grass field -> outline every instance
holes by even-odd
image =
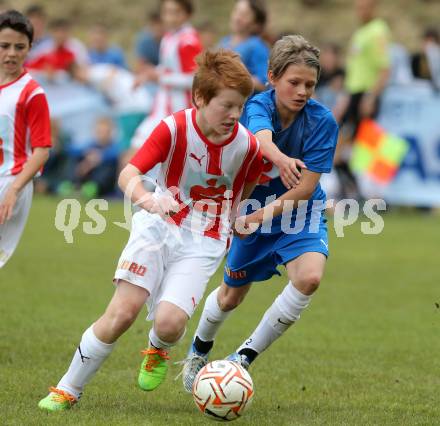
[[[343,239],[330,233],[331,256],[324,281],[310,308],[288,333],[255,362],[251,369],[256,391],[253,407],[239,424],[261,425],[437,425],[440,417],[440,311],[439,264],[440,218],[410,213],[387,213],[384,231],[380,236],[363,236],[358,223],[347,229]],[[173,379],[179,372],[178,366],[172,366],[165,384],[153,393],[144,393],[136,387],[136,378],[148,327],[143,313],[131,329],[121,338],[115,351],[86,390],[81,403],[70,412],[49,415],[38,410],[37,403],[46,393],[49,385],[55,385],[66,369],[83,331],[104,309],[112,293],[111,278],[120,252],[127,238],[127,232],[110,224],[103,235],[85,235],[78,229],[74,234],[74,244],[66,244],[63,235],[54,226],[56,199],[35,198],[28,224],[17,252],[0,274],[0,425],[194,425],[211,424],[196,409],[191,399]],[[284,285],[285,276],[255,287],[243,305],[225,325],[214,349],[213,358],[220,358],[235,348],[254,327],[265,310]],[[173,362],[183,358],[199,315],[199,310],[190,327],[183,343],[172,352]],[[104,214],[109,222],[122,219],[122,204],[114,202]],[[209,285],[212,289],[221,278],[218,272]]]

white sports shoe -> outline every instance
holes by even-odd
[[[240,365],[246,370],[248,370],[250,363],[248,357],[245,355],[240,354],[236,352],[233,353],[226,357],[226,361],[227,360],[238,363]]]
[[[208,354],[203,354],[196,351],[193,343],[192,343],[186,358],[183,362],[182,379],[184,388],[186,392],[192,393],[193,384],[198,373],[208,362]]]

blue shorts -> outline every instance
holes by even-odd
[[[239,287],[255,281],[264,281],[272,277],[274,274],[281,275],[277,268],[278,265],[283,265],[305,253],[310,252],[316,252],[321,253],[328,257],[328,243],[327,226],[323,220],[317,233],[302,232],[298,234],[287,234],[282,232],[273,234],[265,233],[254,233],[244,239],[234,237],[228,254],[224,272],[224,280],[227,285],[231,287]]]

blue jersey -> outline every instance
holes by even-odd
[[[256,77],[261,83],[266,84],[267,80],[267,74],[270,49],[261,38],[257,36],[252,36],[243,41],[238,44],[234,45],[231,44],[231,36],[227,36],[222,39],[219,44],[219,47],[230,49],[239,54],[243,63],[246,67],[252,76]]]
[[[94,49],[89,49],[88,51],[90,62],[93,64],[111,64],[123,68],[127,68],[124,55],[123,50],[117,46],[111,46],[104,51],[98,51]]]
[[[310,99],[288,128],[282,129],[275,102],[275,90],[272,89],[256,95],[247,102],[240,122],[254,134],[261,130],[271,130],[273,134],[273,141],[282,152],[290,157],[301,159],[306,165],[308,170],[318,173],[330,173],[338,136],[338,126],[330,110],[315,100]],[[268,162],[263,176],[250,198],[256,200],[263,206],[269,203],[283,194],[287,191],[280,178],[278,169]],[[305,220],[305,224],[310,224],[313,206],[313,211],[319,212],[318,220],[321,215],[321,210],[327,198],[319,183],[306,205],[289,213],[290,228],[293,228],[299,211],[301,210],[301,220]],[[271,233],[281,232],[281,222],[284,216],[280,215],[272,220]],[[263,225],[258,232],[268,232],[268,228]],[[253,210],[249,208],[248,213]]]

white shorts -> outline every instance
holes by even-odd
[[[162,301],[169,301],[185,311],[190,318],[203,296],[207,283],[219,266],[226,252],[226,243],[212,238],[193,234],[188,230],[182,229],[161,219],[158,215],[149,213],[143,210],[133,214],[131,234],[129,240],[120,257],[114,278],[114,283],[123,280],[146,289],[150,295],[147,301],[149,312],[147,319],[154,319],[155,307]]]
[[[19,195],[13,210],[13,214],[10,220],[0,226],[0,268],[4,266],[15,250],[23,232],[31,206],[33,193],[33,183],[31,180],[22,190]],[[2,201],[11,183],[15,180],[16,176],[7,176],[5,177],[0,177],[0,202]]]

